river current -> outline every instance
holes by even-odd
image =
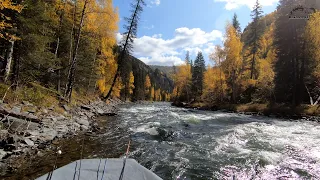
[[[203,111],[173,107],[168,103],[148,103],[144,104],[132,104],[121,106],[117,117],[107,117],[105,134],[85,138],[82,158],[117,158],[123,155],[126,149],[126,145],[131,138],[131,144],[129,158],[134,158],[142,165],[151,170],[165,180],[174,180],[178,179],[193,180],[219,179],[232,180],[263,179],[267,180],[278,179],[282,180],[293,179],[320,179],[320,123],[301,120],[287,120],[257,116],[242,115],[233,113]],[[79,158],[79,150],[82,140],[75,138],[61,146],[63,153],[58,159],[58,166],[61,166]],[[39,160],[38,168],[32,167],[40,175],[51,169],[52,163],[48,158],[55,159],[51,156],[46,156]],[[32,171],[26,170],[30,175]]]

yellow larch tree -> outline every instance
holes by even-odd
[[[225,75],[219,67],[208,67],[207,71],[204,74],[204,86],[203,99],[205,99],[209,102],[214,102],[218,100],[222,101],[220,100],[225,96],[224,92],[225,94],[227,87]]]
[[[97,57],[97,66],[96,72],[98,76],[97,84],[100,91],[104,96],[106,92],[111,86],[113,78],[118,66],[117,63],[117,58],[113,51],[113,49],[116,44],[116,33],[118,30],[118,21],[119,23],[118,11],[113,5],[112,0],[104,0],[99,2],[95,1],[90,1],[89,8],[86,19],[86,31],[94,32],[95,36],[99,45],[97,52],[100,52]],[[119,87],[122,87],[122,83],[120,79],[117,83],[117,90],[114,90],[113,93],[118,94],[117,92]]]
[[[130,72],[129,83],[129,92],[131,96],[133,93],[134,87],[135,89],[134,82],[134,76],[132,71]]]
[[[177,67],[177,71],[175,75],[175,78],[176,96],[178,96],[188,101],[190,100],[191,94],[190,95],[191,89],[192,80],[191,65],[186,63]]]
[[[273,66],[276,60],[276,47],[272,44],[274,44],[274,30],[275,26],[273,22],[270,26],[262,36],[260,40],[259,41],[259,45],[257,63],[257,67],[258,77],[255,85],[257,89],[254,99],[261,102],[266,102],[271,99],[273,95],[274,85],[274,79],[275,75]]]
[[[149,75],[146,75],[145,84],[145,93],[146,99],[151,100],[149,99],[153,96],[152,95],[150,92],[151,85],[151,81]]]
[[[150,100],[153,101],[155,100],[155,91],[153,85],[150,90]]]
[[[16,38],[15,36],[4,31],[7,28],[12,28],[13,26],[14,25],[10,22],[12,19],[13,18],[9,16],[4,13],[7,10],[14,11],[19,13],[22,11],[23,7],[22,5],[12,2],[12,0],[1,0],[0,3],[0,18],[1,16],[0,25],[0,39],[3,38],[10,39],[8,40]]]
[[[229,81],[229,85],[231,90],[232,96],[232,100],[235,102],[238,95],[238,76],[239,76],[242,64],[242,56],[241,56],[243,45],[235,29],[232,25],[228,23],[226,27],[226,32],[225,36],[224,49],[226,58],[224,62],[223,60],[222,66],[225,73],[226,77]]]

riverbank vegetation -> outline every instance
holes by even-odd
[[[320,35],[319,25],[320,19],[320,12],[316,11],[311,14],[309,19],[290,19],[288,14],[295,13],[292,8],[303,3],[299,1],[280,0],[277,10],[270,14],[264,15],[259,1],[257,1],[251,13],[252,21],[242,32],[236,13],[231,22],[226,24],[224,40],[222,46],[217,45],[209,58],[213,61],[210,66],[205,67],[202,55],[200,51],[193,64],[187,53],[185,64],[175,67],[174,78],[176,86],[172,95],[176,102],[186,102],[192,107],[198,107],[225,108],[237,111],[277,112],[306,114],[315,115],[319,115],[318,104],[320,97],[319,87]]]
[[[89,97],[105,97],[111,88],[114,78],[118,74],[110,97],[125,100],[169,100],[173,85],[172,81],[157,69],[153,70],[139,60],[126,54],[122,64],[118,61],[121,49],[117,44],[116,34],[118,30],[119,17],[118,9],[113,6],[112,0],[76,0],[56,0],[52,1],[40,0],[5,0],[0,2],[1,14],[0,19],[0,97],[7,102],[26,100],[35,104],[44,104],[54,102],[64,102],[73,103]]]

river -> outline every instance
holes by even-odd
[[[58,159],[58,167],[80,158],[80,152],[82,141],[84,145],[82,158],[109,158],[122,156],[125,151],[128,140],[132,141],[130,156],[165,180],[182,179],[190,180],[215,179],[304,179],[320,179],[320,124],[301,120],[292,121],[256,116],[241,115],[233,113],[202,111],[173,107],[168,103],[148,103],[144,104],[121,105],[118,116],[106,119],[106,132],[101,135],[80,138],[66,140],[61,146],[62,154]],[[24,171],[24,177],[33,177],[47,172],[51,167],[53,157],[48,155],[35,162],[31,163],[30,168]]]

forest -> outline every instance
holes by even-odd
[[[206,66],[203,55],[200,51],[193,63],[190,59],[188,52],[186,55],[185,64],[175,67],[174,73],[175,87],[173,95],[176,101],[194,103],[200,103],[211,106],[225,104],[281,104],[288,107],[297,107],[304,104],[316,107],[320,99],[319,85],[320,39],[320,12],[315,11],[306,18],[293,19],[288,16],[292,11],[292,7],[300,5],[302,1],[281,0],[275,12],[265,15],[263,13],[261,4],[257,1],[251,12],[252,21],[242,32],[236,13],[230,23],[226,24],[223,44],[215,46],[215,50],[210,54],[211,65]]]
[[[94,96],[106,97],[113,84],[111,98],[120,98],[124,100],[153,100],[157,101],[168,100],[173,89],[173,81],[157,69],[153,70],[139,60],[126,53],[122,64],[119,59],[121,51],[116,39],[116,34],[118,30],[119,16],[118,9],[113,6],[112,0],[79,0],[75,1],[69,0],[1,0],[0,5],[0,80],[0,96],[6,101],[27,100],[31,102],[40,104],[49,98],[69,102],[79,99]],[[114,84],[112,80],[119,74]]]
[[[288,16],[293,11],[292,7],[299,6],[303,1],[280,0],[276,12],[264,15],[261,4],[257,1],[251,12],[252,22],[242,31],[236,14],[225,27],[224,39],[221,45],[216,45],[214,50],[209,57],[204,57],[200,51],[194,61],[187,52],[184,64],[172,67],[148,66],[131,55],[132,45],[138,29],[139,15],[142,11],[145,4],[142,0],[132,4],[132,17],[125,19],[128,23],[123,34],[124,42],[117,42],[116,34],[119,30],[119,16],[118,9],[113,6],[112,0],[81,0],[77,1],[59,0],[50,1],[46,0],[2,0],[0,6],[1,13],[0,20],[0,93],[5,101],[27,100],[33,102],[42,102],[50,96],[62,101],[70,102],[86,97],[92,96],[120,98],[126,101],[148,100],[153,101],[171,101],[198,104],[202,106],[217,106],[225,104],[261,104],[267,106],[276,104],[293,108],[308,104],[316,110],[320,99],[319,83],[320,69],[319,65],[320,57],[320,40],[319,36],[320,13],[314,9],[306,18],[293,19]],[[209,58],[211,63],[206,64],[205,58]]]

